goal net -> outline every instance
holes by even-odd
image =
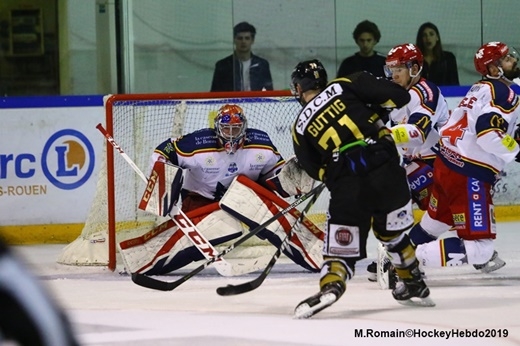
[[[302,106],[286,91],[274,92],[223,93],[159,94],[129,94],[113,95],[105,97],[106,121],[106,128],[123,150],[145,174],[149,173],[150,158],[156,146],[170,137],[178,137],[202,128],[213,127],[213,122],[219,108],[228,103],[239,104],[243,109],[248,121],[248,127],[263,130],[269,134],[275,146],[286,159],[293,155],[293,147],[291,135],[291,125]],[[95,197],[81,235],[64,249],[58,259],[58,263],[74,265],[94,265],[107,266],[114,271],[117,262],[116,243],[141,235],[166,220],[138,209],[138,204],[146,185],[125,160],[105,142],[106,153],[99,176]],[[255,256],[272,246],[268,243],[259,239],[253,239],[229,253],[226,257]],[[318,226],[323,226],[328,195],[325,191],[307,214]]]

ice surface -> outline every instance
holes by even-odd
[[[60,265],[55,262],[62,245],[16,246],[16,250],[69,314],[81,342],[86,345],[248,345],[252,346],[307,345],[496,345],[520,345],[520,223],[499,223],[496,249],[508,265],[494,273],[482,274],[470,266],[449,268],[427,269],[427,282],[437,306],[433,308],[413,308],[400,305],[394,301],[389,290],[381,290],[377,284],[368,282],[365,269],[371,258],[359,262],[354,279],[348,283],[346,293],[337,303],[308,320],[293,320],[292,313],[297,303],[317,291],[319,275],[307,273],[285,259],[280,260],[262,286],[254,291],[237,296],[221,297],[214,292],[217,287],[252,279],[258,274],[232,278],[221,277],[210,267],[173,291],[163,292],[146,289],[133,284],[129,277],[97,267],[76,267]],[[355,337],[356,329],[366,333],[370,328],[374,333],[412,330],[431,333],[454,330],[498,334],[507,329],[509,336],[492,338],[452,337]],[[376,250],[375,241],[371,235],[369,243],[369,255],[374,259]],[[177,274],[161,278],[170,281],[177,279]]]

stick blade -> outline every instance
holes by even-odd
[[[216,291],[218,295],[223,296],[229,296],[241,294],[246,293],[252,291],[260,286],[261,282],[256,282],[256,280],[248,282],[237,285],[230,285],[230,284],[226,286],[218,287]]]
[[[157,280],[146,275],[136,273],[132,273],[131,277],[133,282],[138,285],[146,288],[163,291],[172,291],[176,286],[174,281],[173,283]]]

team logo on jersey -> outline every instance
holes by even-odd
[[[335,233],[335,239],[338,244],[344,246],[350,245],[353,241],[354,237],[348,228],[338,228]]]
[[[237,172],[238,171],[238,167],[236,163],[234,162],[232,162],[228,167],[228,172],[229,174],[233,174]]]
[[[206,166],[214,166],[215,162],[215,161],[214,157],[210,157],[212,156],[205,158],[205,162]]]
[[[265,156],[263,154],[259,153],[256,156],[256,162],[264,162],[265,158]]]

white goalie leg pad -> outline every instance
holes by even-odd
[[[292,237],[284,253],[294,261],[309,270],[318,271],[323,260],[322,251],[324,233],[306,217],[300,225],[297,221],[301,214],[295,209],[266,226],[266,231],[258,236],[267,239],[276,246],[280,244],[291,229],[295,227]],[[290,204],[271,192],[244,176],[239,176],[233,181],[220,202],[221,208],[249,226],[254,227],[265,222],[275,214]]]
[[[178,229],[172,219],[168,221],[148,232],[142,236],[124,241],[119,244],[119,249],[127,270],[132,273],[144,273],[153,268],[154,272],[161,272],[161,268],[155,267],[159,262],[165,270],[169,267],[175,267],[176,255],[181,251],[194,246],[192,242]],[[215,210],[216,203],[209,214],[203,214],[209,210],[206,206],[188,213],[187,216],[190,217],[201,233],[210,241],[220,239],[230,240],[239,237],[242,233],[242,227],[239,221],[235,219],[225,212],[219,209]],[[195,254],[199,257],[193,259],[183,258],[182,261],[188,263],[201,257],[200,253],[196,250]]]
[[[118,243],[118,247],[125,266],[125,270],[130,273],[134,273],[142,271],[145,268],[149,267],[152,262],[166,242],[173,236],[177,229],[173,220],[169,220],[157,226],[143,235],[133,238]]]
[[[269,186],[274,190],[280,193],[284,197],[299,195],[307,193],[311,191],[316,181],[308,175],[298,163],[296,157],[294,156],[287,160],[285,164],[277,174],[266,181]]]
[[[175,216],[178,212],[178,204],[183,181],[183,170],[179,167],[163,161],[156,161],[150,174],[146,188],[139,204],[139,209],[152,213],[159,216]]]

